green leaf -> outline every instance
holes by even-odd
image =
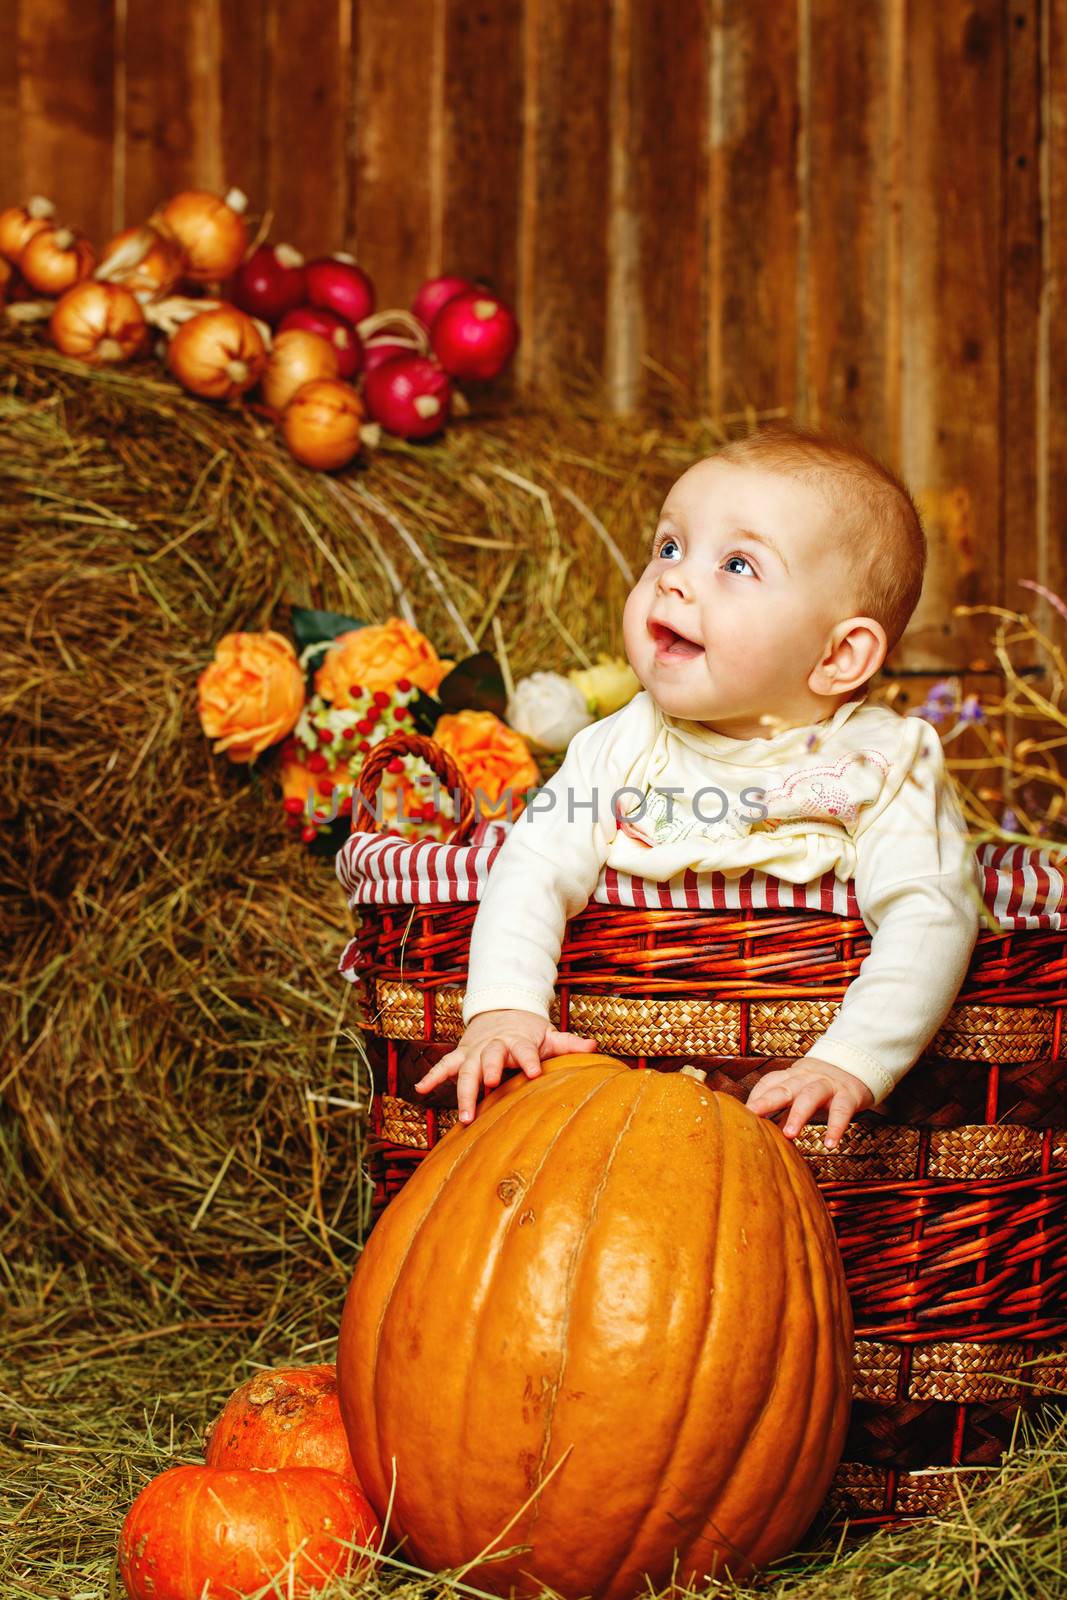
[[[432,737],[434,728],[444,709],[440,701],[420,689],[408,703],[413,723],[416,731],[428,737]]]
[[[315,839],[305,846],[311,855],[316,857],[332,859],[348,837],[351,830],[351,820],[347,815],[338,818],[325,829],[317,834]]]
[[[503,719],[507,701],[507,695],[502,674],[496,658],[489,652],[481,651],[458,662],[438,685],[437,696],[446,711],[455,712],[462,710],[488,710]]]
[[[291,623],[295,637],[298,656],[310,645],[322,641],[331,642],[341,634],[367,626],[365,622],[335,613],[292,606],[291,611]]]

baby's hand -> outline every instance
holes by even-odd
[[[498,1086],[505,1067],[511,1065],[521,1068],[530,1078],[539,1075],[541,1059],[565,1054],[596,1052],[596,1040],[560,1031],[538,1014],[516,1009],[502,1009],[479,1013],[466,1028],[456,1048],[440,1059],[413,1087],[423,1094],[447,1079],[456,1077],[460,1121],[466,1123],[474,1118],[479,1085],[483,1082],[487,1090]]]
[[[874,1097],[868,1086],[846,1070],[807,1056],[785,1069],[769,1072],[754,1086],[746,1102],[747,1107],[760,1116],[773,1116],[791,1103],[791,1110],[781,1130],[786,1137],[795,1138],[818,1108],[828,1106],[827,1127],[823,1142],[825,1149],[834,1149],[855,1113],[873,1105]]]

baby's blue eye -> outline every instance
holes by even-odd
[[[667,555],[668,549],[672,547],[676,550],[680,549],[678,541],[672,538],[668,537],[661,542],[656,552],[657,557],[662,558],[673,559],[673,557]]]
[[[734,561],[741,561],[752,570],[751,565],[746,558],[739,555],[733,555],[727,559],[727,563]]]

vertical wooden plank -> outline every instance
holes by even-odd
[[[172,194],[191,187],[223,191],[226,181],[222,171],[219,61],[218,0],[128,0],[125,39],[125,220],[130,226],[145,219]]]
[[[23,0],[18,9],[18,102],[22,160],[17,199],[36,191],[54,199],[60,216],[102,244],[110,232],[112,220],[113,40],[114,0]]]
[[[641,251],[639,293],[644,329],[643,352],[645,363],[643,397],[650,405],[667,395],[696,409],[707,399],[707,279],[709,211],[709,86],[710,18],[707,0],[677,0],[667,9],[653,0],[633,0],[632,49],[636,163],[635,186]]]
[[[268,52],[270,5],[264,0],[220,0],[219,45],[221,171],[223,187],[237,186],[249,197],[249,213],[258,216],[266,209],[268,133],[266,111],[269,101],[270,67]],[[271,237],[280,240],[281,236],[272,228]]]
[[[274,213],[273,239],[290,241],[308,256],[344,249],[344,221],[346,208],[345,117],[350,40],[347,4],[334,0],[271,0],[266,20],[270,78],[267,114],[269,134],[266,193],[260,211],[268,204]],[[403,194],[397,194],[393,201],[402,208]]]
[[[1009,7],[1011,48],[1014,60],[1009,79],[1018,95],[1033,92],[1022,83],[1028,65],[1030,25],[1038,35],[1037,64],[1038,157],[1037,194],[1040,221],[1039,292],[1035,362],[1036,408],[1019,419],[1016,440],[1034,418],[1035,467],[1033,536],[1009,523],[1003,602],[1009,608],[1025,612],[1054,648],[1064,649],[1067,630],[1062,615],[1050,601],[1017,581],[1024,577],[1038,583],[1067,605],[1067,242],[1067,0],[1039,0],[1036,13],[1021,0]],[[1032,202],[1032,177],[1028,146],[1032,133],[1025,106],[1019,104],[1009,113],[1007,156],[1011,199],[1007,217],[1008,237],[1013,234],[1013,212],[1021,212],[1017,234],[1009,248],[1005,319],[1006,337],[1023,339],[1019,368],[1026,360],[1025,324],[1017,334],[1012,302],[1018,304],[1018,322],[1023,324],[1030,269],[1026,216]],[[1012,718],[1007,729],[1008,741],[1036,769],[1064,770],[1062,714],[1060,718]],[[1010,803],[1038,829],[1044,825],[1059,784],[1029,779],[1008,785]],[[1046,671],[1031,681],[1036,692],[1052,699],[1048,652],[1018,643],[1010,646],[1013,663],[1039,662]],[[1006,516],[1025,500],[1027,481],[1011,474]],[[1005,372],[1005,424],[1012,404],[1011,370]],[[1051,825],[1051,836],[1063,838],[1063,820]],[[1048,751],[1032,751],[1032,743],[1049,745]],[[1025,167],[1018,164],[1021,155],[1029,156]]]
[[[783,407],[803,415],[803,396],[797,393],[798,332],[797,313],[798,285],[803,269],[800,217],[803,174],[797,171],[801,151],[800,58],[801,36],[797,6],[766,0],[713,0],[711,42],[711,182],[709,328],[709,398],[713,414]]]
[[[900,355],[890,342],[899,317],[892,315],[892,301],[899,288],[892,275],[892,237],[899,198],[893,188],[892,105],[902,86],[892,81],[892,33],[898,0],[880,0],[845,12],[835,0],[810,0],[811,59],[818,63],[818,91],[810,122],[809,240],[806,303],[802,308],[800,336],[803,345],[807,412],[813,421],[841,420],[874,451],[892,460],[897,448],[893,370]]]
[[[0,8],[0,209],[23,201],[29,196],[23,192],[23,175],[18,85],[19,69],[19,14],[22,0],[7,0]]]
[[[361,0],[357,10],[354,44],[353,147],[350,153],[349,243],[376,283],[380,307],[407,306],[424,278],[441,269],[444,252],[443,114],[441,104],[445,15],[444,0]],[[479,92],[487,68],[483,61],[470,88]]]
[[[519,382],[553,385],[562,373],[585,370],[599,375],[604,369],[610,139],[611,0],[527,0],[525,12],[523,194],[519,312],[525,335],[517,356]]]
[[[1004,11],[1005,99],[1003,174],[1001,417],[1000,428],[1003,453],[1000,524],[1003,544],[1003,603],[1013,609],[1034,613],[1035,593],[1021,586],[1018,580],[1039,578],[1037,485],[1040,442],[1038,367],[1041,285],[1040,0],[1006,0]],[[1037,662],[1036,650],[1020,645],[1012,657],[1019,665]]]
[[[428,263],[431,271],[451,272],[485,281],[511,305],[516,303],[518,287],[517,241],[522,134],[521,110],[522,33],[520,8],[506,4],[471,5],[465,0],[447,0],[444,23],[442,196],[436,207],[441,217],[440,255]]]
[[[1038,356],[1038,437],[1037,532],[1034,576],[1067,604],[1067,0],[1043,0],[1041,56],[1042,159],[1041,182],[1042,291]],[[1043,631],[1063,648],[1064,622],[1049,604],[1032,595],[1033,607],[1027,607]]]
[[[895,655],[896,665],[953,669],[984,653],[988,618],[952,618],[952,604],[992,602],[1002,590],[1000,490],[1003,459],[999,399],[1002,201],[1003,0],[944,0],[936,7],[908,0],[903,239],[903,475],[925,505],[929,555],[925,588],[906,641]]]
[[[612,0],[609,111],[610,144],[608,183],[607,276],[605,298],[605,350],[603,367],[607,407],[618,414],[631,410],[638,400],[643,323],[639,293],[639,222],[636,188],[639,125],[634,99],[636,57],[633,0]]]

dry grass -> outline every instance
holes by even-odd
[[[710,422],[654,426],[602,419],[595,396],[571,396],[565,410],[487,411],[428,447],[386,446],[369,465],[334,479],[296,467],[255,412],[228,414],[143,374],[90,374],[25,337],[0,341],[3,598],[0,608],[0,859],[7,961],[0,987],[0,1273],[5,1304],[0,1386],[0,1595],[91,1600],[116,1592],[112,1561],[119,1522],[140,1485],[167,1464],[197,1459],[201,1430],[232,1388],[258,1365],[330,1359],[344,1289],[367,1225],[369,1195],[362,1152],[369,1075],[335,963],[351,922],[330,864],[291,844],[265,780],[213,757],[196,721],[194,682],[223,631],[288,626],[289,604],[414,619],[447,655],[502,636],[513,675],[620,650],[621,605],[662,494],[681,469],[723,436]],[[758,1586],[764,1593],[845,1597],[1050,1595],[1066,1584],[1063,1540],[1066,1443],[1062,1426],[1009,1461],[1002,1477],[950,1519],[876,1538],[850,1553],[829,1549]],[[382,1588],[412,1596],[467,1589],[397,1566],[383,1574]]]

